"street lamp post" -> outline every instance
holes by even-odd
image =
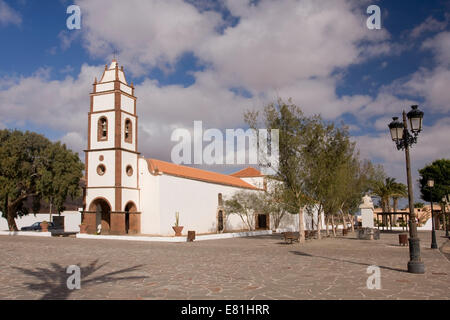
[[[436,238],[435,227],[435,223],[433,205],[433,193],[434,181],[433,179],[429,179],[427,182],[427,184],[430,189],[430,197],[431,209],[432,229],[432,236],[431,249],[438,249]]]
[[[449,235],[449,226],[450,222],[449,215],[450,213],[446,212],[446,207],[448,203],[448,199],[449,195],[447,195],[443,197],[442,201],[443,205],[443,209],[442,212],[444,213],[444,217],[446,224],[446,236],[448,239]]]
[[[407,177],[409,208],[409,231],[410,235],[409,240],[409,246],[410,260],[408,263],[408,272],[412,273],[421,274],[425,273],[425,268],[424,264],[421,260],[420,251],[420,241],[417,234],[417,230],[416,215],[415,216],[410,162],[409,147],[417,142],[417,137],[422,128],[422,121],[424,113],[418,109],[418,105],[414,105],[407,115],[403,110],[403,123],[398,121],[398,117],[394,117],[392,122],[389,125],[391,136],[396,145],[398,150],[405,149],[405,154]],[[409,119],[412,135],[408,130],[408,125],[407,118]]]

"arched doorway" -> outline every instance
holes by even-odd
[[[137,223],[136,219],[138,219],[137,215],[136,214],[137,210],[136,205],[132,202],[131,201],[126,204],[125,209],[125,232],[126,234],[133,233],[137,233],[139,232]]]
[[[111,217],[110,216],[111,208],[109,204],[106,200],[102,198],[98,198],[91,202],[89,209],[90,212],[95,212],[95,226],[93,226],[94,232],[98,234],[99,230],[101,234],[109,234],[110,230],[110,221]]]

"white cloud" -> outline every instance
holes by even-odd
[[[421,97],[425,99],[425,107],[433,113],[450,113],[450,92],[449,88],[450,78],[450,32],[441,32],[435,36],[424,41],[422,48],[425,50],[429,50],[433,53],[435,66],[432,68],[421,68],[406,78],[394,82],[390,87],[391,92],[399,94],[406,94],[412,97]]]
[[[102,68],[83,65],[80,73],[77,78],[67,77],[61,81],[49,79],[49,69],[39,69],[34,75],[24,78],[20,78],[3,90],[0,90],[0,118],[4,119],[12,125],[23,125],[27,123],[50,128],[55,130],[83,132],[87,130],[86,113],[89,108],[89,94],[94,77],[101,73]]]
[[[365,27],[363,11],[356,8],[355,2],[342,0],[336,1],[286,0],[282,1],[272,1],[262,0],[256,5],[248,5],[248,1],[227,1],[228,6],[234,14],[239,15],[241,20],[237,26],[225,29],[224,33],[205,40],[195,52],[200,58],[212,64],[214,71],[220,75],[220,81],[225,85],[243,86],[253,92],[277,89],[288,86],[297,81],[307,80],[313,77],[325,78],[338,68],[344,68],[358,61],[366,59],[372,45],[383,47],[388,36],[387,31],[371,32]]]
[[[169,71],[184,53],[191,52],[205,65],[205,70],[193,73],[195,83],[188,87],[177,85],[162,86],[156,81],[147,79],[136,86],[137,104],[139,119],[139,147],[144,156],[169,160],[171,146],[170,135],[174,129],[183,127],[191,130],[194,120],[202,120],[205,128],[230,128],[243,127],[243,112],[248,109],[257,109],[278,97],[291,98],[308,114],[321,113],[325,119],[337,119],[345,113],[352,113],[359,121],[358,126],[363,129],[373,125],[384,134],[374,137],[358,137],[359,145],[367,156],[383,159],[393,174],[402,168],[402,155],[393,149],[386,126],[390,120],[386,115],[397,115],[401,109],[418,102],[414,98],[404,99],[396,95],[401,92],[425,98],[434,110],[447,111],[450,104],[449,90],[442,86],[449,83],[448,69],[442,65],[448,58],[442,41],[447,41],[445,34],[425,42],[424,49],[432,49],[442,66],[432,70],[420,70],[410,78],[382,88],[374,99],[367,95],[337,96],[336,89],[346,68],[376,56],[399,51],[389,41],[389,34],[386,30],[370,31],[365,26],[366,15],[364,5],[357,1],[345,0],[318,1],[306,0],[258,1],[228,0],[223,2],[240,21],[235,27],[228,25],[221,34],[217,28],[228,24],[216,13],[209,11],[204,2],[192,0],[197,6],[178,0],[159,0],[118,2],[79,0],[84,18],[80,35],[89,53],[96,57],[110,57],[113,48],[119,50],[119,62],[124,65],[129,81],[134,76],[147,74],[152,67],[157,66]],[[89,107],[89,94],[94,77],[101,77],[102,67],[84,65],[76,78],[67,77],[61,81],[51,80],[46,69],[30,77],[11,80],[0,79],[0,116],[4,123],[31,124],[62,131],[62,141],[79,153],[86,146],[87,114]],[[229,88],[244,88],[255,96],[249,99],[234,93]],[[432,155],[438,155],[437,139],[429,142]],[[72,38],[61,32],[62,45],[69,46]],[[448,134],[449,127],[443,124],[441,129]]]
[[[377,118],[383,115],[391,115],[395,116],[403,109],[408,109],[412,105],[417,104],[417,101],[408,99],[402,99],[395,96],[393,90],[388,87],[379,91],[376,97],[366,104],[354,114],[360,121],[367,121],[371,119]]]
[[[450,159],[450,149],[447,148],[450,134],[450,117],[444,117],[432,126],[424,126],[423,131],[419,134],[417,143],[410,149],[412,178],[414,183],[413,187],[416,197],[418,201],[418,188],[416,183],[419,178],[418,170],[437,159],[445,158]],[[373,136],[368,135],[356,137],[357,146],[361,152],[361,157],[369,159],[376,159],[384,165],[388,175],[406,184],[406,171],[404,151],[398,151],[391,139],[387,126],[383,133]]]
[[[437,62],[442,65],[446,66],[450,66],[450,32],[441,32],[434,37],[425,41],[422,47],[425,49],[430,49],[435,54]]]
[[[1,0],[0,1],[0,26],[5,26],[11,24],[16,25],[20,25],[22,22],[22,18],[20,14],[15,10],[8,5],[5,1]]]
[[[220,15],[211,11],[200,12],[192,5],[180,0],[154,0],[144,1],[136,0],[112,2],[108,0],[91,1],[80,0],[76,1],[83,13],[83,24],[82,29],[86,47],[91,54],[97,57],[110,57],[114,49],[118,49],[120,60],[136,75],[145,74],[149,67],[158,66],[162,68],[170,68],[184,52],[193,51],[203,42],[211,36],[222,22]]]
[[[425,97],[425,106],[435,112],[450,112],[450,92],[449,88],[450,78],[450,70],[442,67],[438,67],[432,70],[422,69],[412,75],[411,79],[403,85],[405,91],[413,95]]]
[[[423,33],[430,32],[443,31],[446,27],[448,25],[448,21],[450,17],[450,15],[446,13],[445,18],[445,20],[443,21],[436,20],[435,18],[431,16],[429,17],[423,22],[412,30],[409,35],[413,38],[417,38],[423,34]]]
[[[75,132],[69,132],[63,136],[60,140],[63,143],[74,152],[77,152],[80,158],[83,159],[83,150],[85,150],[87,146],[86,145],[86,138],[81,132],[77,131]]]

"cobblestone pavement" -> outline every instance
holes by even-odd
[[[382,233],[379,241],[359,240],[351,236],[309,241],[305,244],[284,244],[280,235],[205,241],[189,243],[165,243],[65,238],[51,238],[8,236],[0,236],[0,299],[450,299],[450,261],[443,255],[450,250],[450,245],[443,232],[437,232],[440,250],[430,250],[430,232],[420,232],[422,258],[426,267],[425,275],[408,274],[406,270],[409,253],[408,248],[398,246],[398,234]],[[66,281],[70,275],[65,272],[69,265],[81,266],[81,290],[67,290]],[[369,275],[366,268],[371,265],[378,265],[381,271],[381,289],[369,290],[366,285]]]

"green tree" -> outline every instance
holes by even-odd
[[[32,132],[23,132],[16,130],[0,130],[0,200],[3,205],[3,216],[7,219],[9,230],[18,230],[15,221],[16,217],[28,214],[30,210],[36,212],[39,208],[41,200],[51,201],[58,211],[63,210],[63,203],[67,196],[77,197],[80,193],[79,182],[82,175],[83,165],[77,155],[59,143],[53,143],[43,136]],[[31,208],[26,205],[26,199],[33,199]]]
[[[421,194],[421,198],[426,202],[430,202],[431,198],[431,189],[427,186],[427,182],[430,178],[434,180],[434,186],[432,191],[433,197],[433,202],[442,202],[442,198],[449,196],[450,192],[450,159],[441,159],[439,160],[435,160],[432,164],[428,165],[423,168],[419,170],[420,177],[419,182]]]
[[[243,223],[249,231],[254,230],[255,226],[253,216],[254,213],[260,205],[260,201],[257,194],[251,191],[240,191],[233,194],[229,199],[225,199],[224,204],[224,210],[227,215],[233,214],[237,214],[241,219]]]
[[[289,200],[292,206],[299,215],[299,225],[300,243],[305,242],[304,225],[304,214],[303,209],[306,205],[314,203],[314,200],[307,196],[306,183],[306,178],[308,175],[307,159],[305,157],[305,150],[309,148],[314,142],[314,127],[320,122],[320,118],[316,116],[306,118],[300,108],[293,104],[290,99],[287,103],[280,99],[276,103],[272,103],[266,106],[262,115],[257,111],[247,111],[244,116],[245,120],[250,127],[257,130],[262,122],[263,127],[271,130],[275,129],[279,130],[279,162],[272,168],[276,168],[274,174],[276,179],[283,182],[284,190],[284,198]]]
[[[414,208],[424,208],[424,203],[422,202],[418,202],[414,203]]]
[[[254,226],[253,214],[268,214],[275,230],[279,227],[281,221],[285,214],[292,213],[297,209],[289,204],[289,199],[285,198],[286,194],[282,183],[274,179],[268,178],[267,181],[267,187],[265,191],[254,192],[248,191],[241,191],[237,192],[232,196],[224,201],[224,207],[226,214],[237,214],[241,219],[248,229],[252,230]]]
[[[300,109],[289,100],[287,104],[280,99],[275,103],[270,104],[264,109],[264,113],[260,116],[258,112],[249,112],[245,113],[245,119],[251,128],[256,129],[262,125],[265,129],[279,129],[279,161],[275,175],[276,179],[283,182],[284,190],[284,199],[291,204],[290,209],[295,209],[299,216],[300,243],[304,241],[304,232],[303,215],[304,208],[308,209],[317,206],[319,212],[324,212],[327,219],[330,219],[335,233],[335,217],[342,221],[345,226],[351,219],[351,214],[355,212],[365,191],[367,191],[382,168],[373,165],[368,161],[361,161],[355,147],[355,143],[351,141],[347,126],[343,125],[339,127],[332,123],[323,121],[320,116],[305,116]],[[320,239],[321,219],[317,219],[316,228]]]
[[[419,170],[420,177],[419,182],[421,194],[421,198],[425,201],[430,202],[432,193],[434,202],[438,202],[443,210],[441,211],[444,215],[444,226],[448,229],[449,219],[448,214],[446,214],[446,208],[450,202],[450,159],[439,159]],[[427,182],[430,178],[434,180],[434,186],[432,190],[427,186]]]

